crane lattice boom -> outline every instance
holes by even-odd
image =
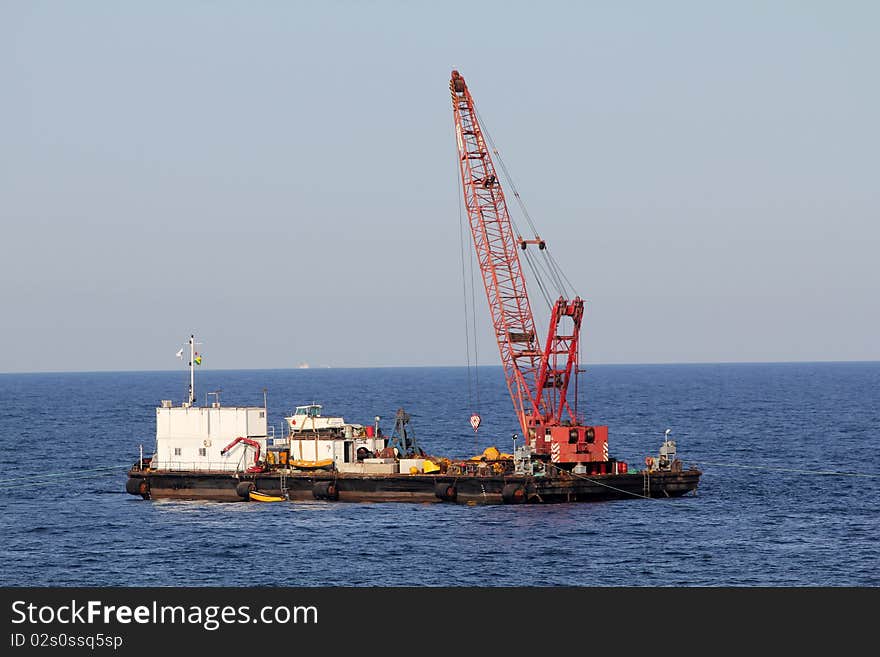
[[[455,70],[450,81],[463,193],[478,262],[481,271],[495,333],[510,392],[521,427],[526,436],[527,416],[547,415],[549,408],[535,395],[542,357],[518,252],[519,242],[512,226],[504,194],[476,115],[473,100],[463,78]]]
[[[578,369],[578,343],[583,311],[583,302],[578,296],[570,301],[560,297],[553,306],[545,347],[541,348],[536,335],[535,326],[519,255],[530,244],[536,244],[541,251],[546,247],[543,239],[524,239],[515,233],[504,194],[476,113],[473,100],[463,77],[453,70],[450,82],[463,195],[470,227],[508,387],[523,434],[536,453],[549,456],[556,463],[575,463],[607,460],[607,426],[581,426],[576,411],[567,400],[569,382]]]

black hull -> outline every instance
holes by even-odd
[[[678,497],[696,490],[702,473],[695,469],[673,472],[669,471],[585,476],[567,474],[551,477],[535,477],[519,475],[487,476],[410,475],[406,474],[371,475],[328,472],[281,474],[274,472],[254,474],[219,472],[155,471],[131,469],[126,491],[148,499],[210,500],[235,502],[247,500],[249,488],[272,495],[285,496],[292,501],[323,500],[346,502],[415,502],[419,503],[454,502],[466,504],[542,503],[590,502],[617,499]]]

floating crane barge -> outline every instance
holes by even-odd
[[[283,440],[266,435],[265,407],[223,407],[217,401],[209,407],[195,407],[186,402],[176,408],[165,402],[157,411],[157,449],[153,456],[139,459],[128,472],[127,492],[145,499],[199,499],[230,502],[243,501],[442,502],[472,504],[499,504],[581,502],[640,497],[677,497],[697,489],[700,472],[683,469],[675,454],[675,442],[666,437],[657,457],[646,457],[646,466],[640,471],[629,470],[625,462],[612,459],[582,464],[578,469],[533,456],[527,447],[516,448],[513,454],[502,454],[493,446],[471,459],[455,460],[426,455],[408,427],[409,417],[403,409],[398,410],[394,432],[390,438],[361,425],[344,423],[343,418],[323,418],[318,405],[301,406],[320,422],[334,421],[336,429],[294,430]],[[240,435],[225,445],[230,434],[251,433],[249,439]],[[289,423],[296,420],[296,414],[284,419]]]
[[[696,490],[700,473],[688,470],[678,472],[645,470],[639,473],[581,476],[546,476],[475,474],[456,475],[394,474],[365,475],[333,472],[311,473],[297,472],[286,474],[268,472],[261,475],[235,475],[202,471],[166,472],[132,468],[127,490],[146,499],[198,499],[233,502],[249,500],[250,490],[294,501],[324,500],[346,502],[444,502],[470,504],[501,504],[586,502],[639,497],[677,497]]]
[[[685,470],[675,454],[675,443],[666,437],[657,457],[648,457],[642,471],[630,470],[625,462],[612,459],[584,464],[577,470],[529,455],[529,448],[518,448],[512,456],[488,447],[483,454],[463,461],[427,456],[411,438],[368,436],[363,432],[334,435],[310,435],[279,440],[264,435],[237,442],[236,449],[217,452],[212,438],[200,438],[221,434],[220,428],[205,432],[158,434],[156,454],[137,461],[129,470],[126,491],[146,499],[198,499],[233,502],[267,498],[295,501],[320,500],[350,502],[443,502],[471,504],[583,502],[638,497],[677,497],[696,490],[701,472],[693,469]],[[160,415],[169,411],[179,416],[212,415],[235,430],[234,416],[257,415],[263,408],[220,407],[200,408],[185,404],[173,408],[165,406],[157,409]],[[296,442],[304,442],[307,456],[316,454],[312,447],[317,441],[317,452],[337,453],[339,461],[291,459],[297,451]],[[248,449],[255,445],[269,444],[265,459],[259,459],[256,450]],[[398,412],[398,427],[409,417],[402,410]],[[250,427],[261,433],[259,419]]]
[[[516,230],[469,90],[462,75],[453,70],[450,85],[464,204],[506,380],[524,442],[509,455],[490,448],[470,460],[455,460],[427,455],[408,429],[409,416],[401,408],[391,437],[383,437],[377,427],[346,423],[342,417],[324,417],[318,404],[303,406],[286,419],[287,436],[277,439],[269,435],[265,407],[221,407],[219,400],[209,407],[194,406],[192,367],[194,338],[190,336],[191,370],[189,401],[175,407],[167,400],[157,410],[157,450],[153,457],[142,458],[131,468],[125,490],[146,499],[277,500],[317,500],[363,502],[442,502],[471,504],[584,502],[639,497],[678,497],[696,490],[702,473],[696,468],[685,469],[667,432],[657,456],[646,456],[644,468],[637,471],[608,455],[608,426],[585,423],[569,393],[571,383],[577,386],[580,331],[585,303],[579,296],[568,297],[546,242],[536,234],[526,239]],[[545,284],[540,286],[551,311],[546,340],[539,342],[519,253],[531,264],[541,257],[561,293],[550,301]],[[471,419],[475,431],[480,423],[476,412]]]

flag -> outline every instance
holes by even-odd
[[[197,365],[201,365],[202,358],[197,351],[196,353],[195,351],[194,359],[194,363]]]
[[[180,359],[183,359],[183,348],[182,348],[176,353],[176,357]]]

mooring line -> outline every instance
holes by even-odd
[[[581,478],[604,487],[617,491],[634,496],[639,498],[653,500],[657,499],[615,487],[583,475],[569,471],[563,469],[552,463],[548,463],[561,472],[565,472],[570,475]]]
[[[130,467],[130,463],[125,464],[102,466],[103,467],[89,469],[69,470],[64,472],[52,473],[45,473],[37,475],[33,475],[3,479],[0,479],[0,485],[9,483],[20,482],[37,479],[41,481],[56,477],[63,477],[88,472],[100,472],[101,474],[91,476],[102,476],[117,468]]]
[[[95,479],[103,477],[111,476],[115,473],[111,471],[101,473],[97,473],[75,476],[69,476],[66,480],[51,479],[31,481],[27,481],[12,485],[8,484],[1,487],[5,490],[12,490],[19,487],[21,488],[35,486],[35,485],[56,484],[70,480],[83,479]]]
[[[696,465],[701,464],[735,468],[763,470],[794,473],[833,476],[844,476],[874,478],[880,478],[880,474],[862,473],[835,471],[803,470],[799,469],[771,467],[769,466],[760,466],[700,461]]]

